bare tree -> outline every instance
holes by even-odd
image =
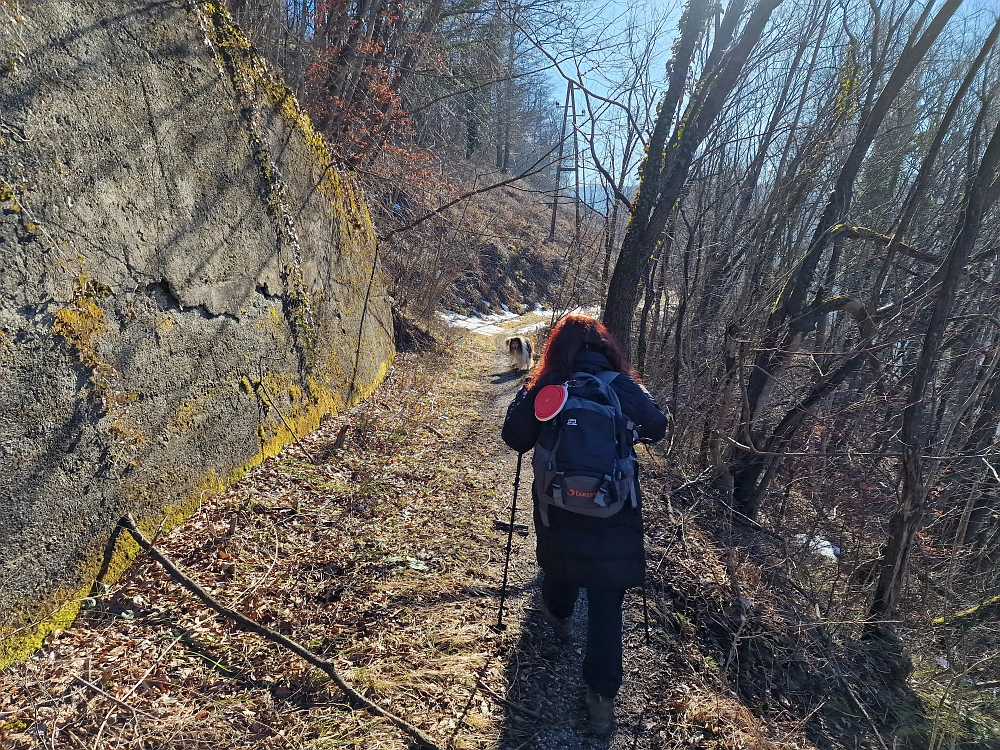
[[[660,106],[649,142],[646,160],[642,166],[631,218],[609,287],[603,320],[627,350],[631,350],[633,320],[640,283],[647,273],[649,264],[675,209],[696,152],[740,77],[744,67],[780,0],[760,0],[750,13],[738,38],[731,44],[742,17],[744,0],[733,0],[717,30],[711,52],[682,116],[667,140],[681,97],[681,90],[690,68],[696,42],[702,33],[708,18],[708,5],[698,0],[690,0],[686,10],[679,44],[671,64],[671,80]]]

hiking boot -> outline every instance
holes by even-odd
[[[568,642],[572,640],[573,636],[573,626],[571,617],[563,618],[558,618],[551,613],[543,600],[541,605],[541,609],[544,619],[552,628],[557,638],[564,642]]]
[[[605,736],[610,733],[614,724],[614,698],[602,696],[591,688],[587,687],[586,702],[589,716],[590,728],[595,735]]]

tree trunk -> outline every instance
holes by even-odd
[[[630,221],[609,287],[602,318],[627,354],[630,354],[631,331],[638,281],[642,276],[638,254],[642,251],[637,245],[637,227],[646,225],[657,202],[667,139],[686,84],[698,40],[704,32],[710,18],[713,5],[709,0],[689,0],[680,23],[680,36],[669,69],[668,87],[657,109],[657,115],[647,146],[647,155],[639,169],[639,186],[632,205]],[[619,303],[614,299],[625,288],[632,286],[626,304]]]
[[[883,619],[892,617],[898,603],[915,537],[921,527],[929,490],[924,481],[922,458],[924,447],[921,437],[927,413],[926,394],[966,263],[979,235],[983,218],[995,201],[1000,190],[994,181],[1000,161],[1000,125],[998,123],[967,190],[960,222],[943,267],[943,278],[913,374],[903,418],[900,439],[903,445],[902,480],[899,506],[891,518],[889,536],[880,564],[880,573],[871,610],[872,617]]]
[[[648,158],[640,177],[639,194],[634,205],[632,218],[610,283],[604,321],[628,353],[631,349],[632,324],[640,280],[644,277],[655,247],[659,242],[681,195],[695,153],[743,72],[749,56],[758,43],[773,12],[783,0],[760,0],[751,13],[737,42],[727,50],[718,42],[708,62],[719,61],[703,74],[671,139],[659,172],[652,171],[653,160]],[[735,0],[727,12],[719,33],[723,37],[734,32],[740,14],[730,15],[742,9],[742,0]],[[660,127],[664,112],[661,107],[654,132]],[[643,222],[644,213],[636,209],[649,207],[648,220]],[[650,139],[649,154],[653,153],[655,147]]]

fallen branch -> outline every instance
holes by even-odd
[[[957,612],[934,619],[933,624],[938,625],[964,625],[977,622],[987,618],[994,617],[1000,607],[1000,595],[987,598],[979,604]]]
[[[851,451],[841,452],[795,452],[758,450],[752,446],[743,444],[722,432],[715,429],[713,433],[737,449],[752,455],[768,457],[787,457],[820,459],[839,458],[857,458],[874,457],[899,459],[903,457],[903,453]],[[921,460],[951,461],[956,460],[984,459],[998,455],[994,453],[980,454],[948,455],[921,455]],[[701,481],[701,474],[696,479],[686,482],[673,492]],[[996,478],[1000,481],[1000,474],[995,473]],[[992,472],[994,468],[987,462]]]
[[[970,687],[975,690],[990,689],[1000,687],[1000,680],[992,680],[990,681],[978,682],[971,685]]]
[[[371,713],[385,718],[402,730],[427,750],[440,750],[439,746],[427,735],[407,721],[372,702],[350,687],[340,675],[334,664],[321,658],[298,643],[270,629],[219,603],[195,582],[183,573],[140,532],[131,517],[123,517],[118,524],[130,533],[139,546],[167,571],[170,577],[214,610],[235,623],[240,629],[257,634],[291,651],[313,666],[325,672],[347,698],[350,703]]]
[[[444,439],[442,433],[433,427],[428,425],[421,425],[424,429],[431,433],[439,438]]]

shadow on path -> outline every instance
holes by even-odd
[[[508,371],[498,372],[490,374],[491,382],[492,385],[504,385],[521,379],[528,376],[526,372],[517,369],[513,369]],[[518,390],[515,389],[512,394]],[[520,381],[517,385],[520,386]]]

